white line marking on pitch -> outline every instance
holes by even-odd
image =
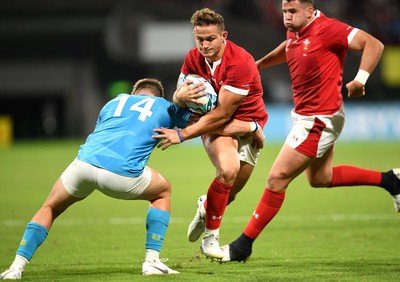
[[[325,221],[327,222],[332,221],[374,221],[399,220],[399,216],[395,214],[329,214],[327,215],[280,215],[275,219],[279,221],[290,222],[300,222],[305,221],[309,222],[316,221],[314,222]],[[145,217],[140,217],[124,218],[113,218],[105,219],[107,218],[97,219],[58,219],[54,224],[67,226],[82,225],[97,225],[101,224],[124,225],[140,225],[145,224]],[[236,223],[247,223],[251,217],[247,216],[235,216],[231,217],[227,216],[223,218],[225,223],[233,222]],[[10,220],[1,220],[0,225],[5,227],[22,226],[27,224],[26,221],[9,219]],[[187,224],[193,219],[191,218],[173,217],[172,215],[170,224]]]

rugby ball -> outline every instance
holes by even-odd
[[[189,74],[184,76],[180,79],[178,83],[178,87],[180,87],[185,81],[189,80],[193,82],[193,84],[198,84],[196,83],[202,82],[206,85],[207,89],[203,90],[207,95],[204,96],[197,99],[201,104],[191,103],[193,102],[187,102],[187,105],[191,111],[197,113],[204,114],[214,109],[217,104],[217,94],[214,89],[210,82],[206,79],[196,74]]]

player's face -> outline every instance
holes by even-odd
[[[308,24],[312,20],[314,9],[309,5],[305,4],[298,1],[290,1],[290,2],[283,0],[282,2],[283,20],[285,27],[290,31],[294,32],[298,32],[302,28]]]
[[[194,26],[193,32],[197,47],[200,52],[209,62],[213,62],[218,60],[222,57],[224,50],[225,45],[225,41],[227,37],[227,32],[225,31],[221,32],[217,25],[210,25],[208,26]]]

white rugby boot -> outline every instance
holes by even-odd
[[[400,193],[399,195],[391,196],[393,197],[394,207],[394,208],[396,212],[400,212]]]
[[[223,259],[222,257],[221,262],[229,262],[231,261],[230,254],[230,248],[229,244],[223,246],[222,245],[221,250],[223,254]]]
[[[151,275],[159,275],[176,274],[180,274],[180,272],[174,270],[165,265],[161,260],[154,260],[152,261],[145,261],[142,266],[142,274],[146,276]]]
[[[29,262],[26,258],[20,255],[16,255],[14,260],[10,267],[7,270],[0,274],[0,280],[20,280],[22,277],[22,273],[23,273],[26,266]]]
[[[242,250],[237,249],[233,243],[229,244],[228,244],[221,247],[221,251],[223,252],[223,257],[220,261],[220,263],[222,263],[234,261],[241,262],[245,262],[249,259],[252,252],[252,250],[247,248],[245,249],[240,249]]]
[[[22,277],[23,270],[19,268],[14,267],[10,267],[9,269],[0,274],[0,280],[20,280]]]
[[[201,243],[200,247],[201,251],[206,257],[219,260],[223,258],[224,254],[220,247],[219,242],[219,235],[209,234],[210,235],[205,235],[202,240]]]
[[[396,212],[400,212],[400,194],[396,194],[398,195],[392,195],[393,198],[394,208]],[[396,168],[392,170],[394,175],[397,179],[395,179],[395,184],[398,189],[400,189],[400,168]]]
[[[197,204],[197,208],[196,213],[188,228],[187,235],[188,239],[190,242],[194,242],[198,240],[204,231],[205,227],[205,220],[206,212],[204,207],[204,203],[207,197],[206,195],[203,195],[198,198]]]

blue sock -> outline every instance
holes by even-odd
[[[147,231],[145,248],[155,250],[160,251],[162,246],[165,235],[170,219],[170,213],[165,211],[153,208],[149,208],[148,211],[146,221],[146,229]]]
[[[36,250],[43,242],[46,238],[48,234],[48,230],[46,228],[39,224],[34,222],[31,222],[27,224],[26,229],[16,254],[24,257],[28,260],[32,260],[31,259]]]

